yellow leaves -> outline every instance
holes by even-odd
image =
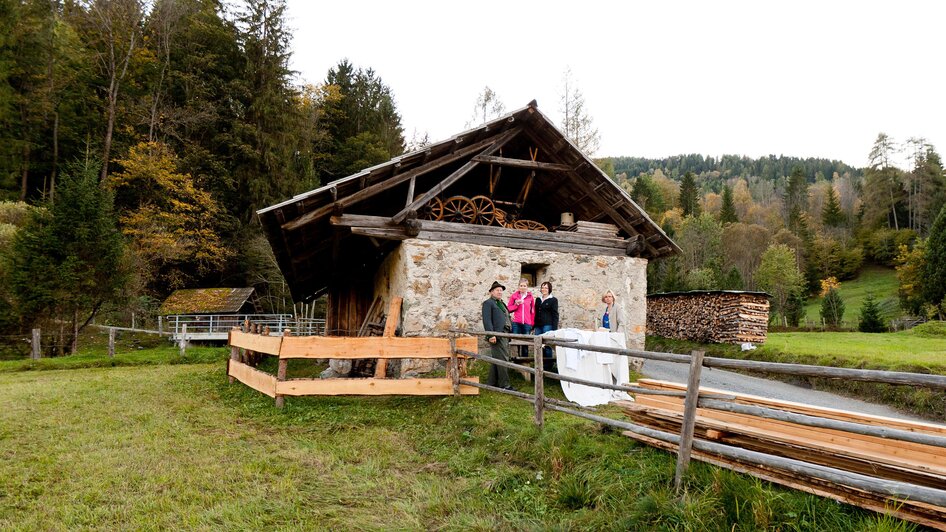
[[[827,278],[820,281],[820,294],[823,298],[831,289],[838,290],[840,287],[840,283],[836,277],[832,276]]]
[[[192,176],[177,172],[177,158],[165,144],[145,141],[131,148],[126,158],[119,161],[125,171],[110,176],[108,185],[129,205],[120,218],[123,233],[131,238],[138,253],[154,264],[196,262],[200,271],[221,266],[230,253],[223,245],[214,227],[220,209],[209,193],[196,187]]]

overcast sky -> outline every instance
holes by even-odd
[[[475,1],[393,2],[288,0],[288,22],[294,33],[292,66],[305,82],[322,82],[328,69],[345,57],[357,66],[373,68],[393,91],[408,140],[416,129],[436,141],[464,130],[477,96],[488,84],[511,111],[536,98],[540,110],[559,123],[562,73],[569,66],[602,138],[598,156],[620,155],[658,157],[684,153],[762,155],[775,154],[838,159],[862,167],[878,132],[885,132],[901,142],[912,136],[926,137],[941,154],[946,150],[946,63],[946,3],[899,1],[874,2],[784,1],[719,2]]]

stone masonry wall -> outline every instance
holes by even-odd
[[[392,296],[403,296],[402,317],[404,334],[414,336],[445,336],[452,325],[482,330],[481,305],[493,280],[497,280],[506,286],[505,299],[517,288],[523,265],[548,265],[538,270],[537,283],[548,281],[554,285],[553,293],[559,300],[561,328],[593,329],[603,310],[601,296],[607,288],[613,290],[623,313],[628,347],[643,349],[646,323],[646,259],[628,257],[594,256],[542,251],[521,250],[471,244],[407,239],[384,260],[375,277],[375,294],[382,296],[386,305]],[[400,373],[429,371],[434,366],[420,359],[402,362]],[[538,285],[532,291],[538,295]]]

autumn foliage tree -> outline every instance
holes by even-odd
[[[126,157],[118,161],[123,170],[110,176],[107,184],[116,192],[118,203],[124,208],[119,219],[122,232],[131,240],[132,246],[142,263],[140,269],[146,286],[161,282],[161,291],[184,286],[191,277],[203,275],[212,269],[219,268],[228,257],[228,252],[216,228],[219,207],[209,193],[197,187],[189,174],[178,173],[178,159],[167,145],[157,142],[145,142],[132,147]]]

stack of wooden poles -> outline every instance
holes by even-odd
[[[941,446],[946,439],[946,426],[856,413],[700,387],[701,398],[695,425],[695,438],[874,477],[879,481],[892,480],[946,491],[946,450]],[[693,449],[692,458],[780,484],[946,531],[946,507],[895,498],[792,471]],[[655,429],[679,434],[683,417],[683,398],[637,393],[634,402],[619,402],[621,407],[633,422]],[[800,419],[799,415],[884,429],[889,437],[860,434],[857,427],[829,421],[815,424],[844,425],[848,430],[812,426],[788,421]],[[645,379],[636,384],[647,389],[685,391],[684,385]],[[677,445],[626,431],[627,436],[649,445],[676,452]],[[715,394],[736,398],[732,401],[703,399],[703,394]],[[904,431],[911,433],[907,442],[893,437],[902,437]],[[773,414],[783,419],[771,419],[774,409],[784,414]],[[759,407],[767,409],[767,417],[758,416],[763,410]]]

